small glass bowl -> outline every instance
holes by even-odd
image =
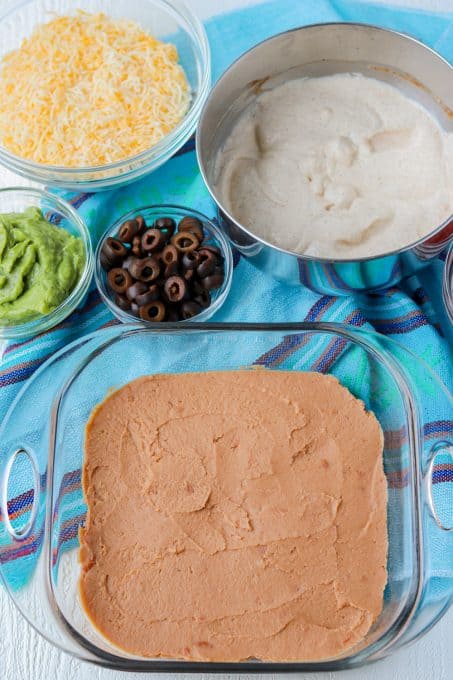
[[[50,313],[42,315],[23,323],[0,326],[0,339],[14,339],[30,337],[57,325],[67,317],[81,302],[88,290],[92,277],[94,267],[93,254],[89,233],[87,227],[81,217],[71,205],[62,199],[43,190],[35,188],[15,187],[11,188],[0,189],[0,213],[22,212],[29,207],[37,207],[41,209],[45,218],[52,223],[66,230],[72,235],[80,238],[83,242],[85,258],[85,265],[79,281],[68,297]]]
[[[451,323],[453,324],[453,241],[448,250],[443,275],[443,295],[444,305]]]
[[[167,323],[185,323],[194,321],[199,322],[205,321],[212,317],[223,304],[229,292],[232,283],[233,267],[232,251],[229,243],[219,228],[208,218],[197,211],[182,206],[167,204],[136,208],[120,217],[114,224],[105,231],[98,244],[95,255],[95,280],[101,297],[112,313],[123,323],[137,322],[147,326],[158,327]],[[111,237],[117,238],[120,226],[127,220],[135,218],[141,214],[147,224],[151,226],[158,217],[171,217],[178,223],[185,216],[193,217],[201,221],[205,232],[205,240],[209,239],[211,245],[217,246],[220,250],[224,259],[224,280],[222,285],[219,289],[211,291],[211,304],[196,315],[187,320],[174,322],[147,322],[120,308],[113,301],[113,292],[107,287],[107,275],[100,262],[101,249],[106,238]]]
[[[176,127],[156,144],[134,156],[105,165],[71,168],[53,165],[45,165],[17,156],[4,147],[0,145],[0,163],[15,173],[41,184],[79,191],[97,191],[125,184],[146,175],[160,166],[178,151],[194,132],[201,110],[209,92],[211,75],[209,43],[203,25],[190,9],[178,0],[106,0],[10,0],[0,11],[0,59],[9,52],[18,48],[23,40],[29,37],[37,25],[50,21],[56,15],[71,15],[80,10],[90,13],[104,12],[114,19],[125,19],[133,21],[158,39],[173,43],[178,49],[180,63],[185,71],[192,97],[188,112]]]

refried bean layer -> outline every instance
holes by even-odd
[[[382,610],[387,555],[386,482],[383,470],[383,435],[375,416],[333,377],[315,373],[258,370],[250,370],[147,376],[130,383],[109,396],[93,412],[87,425],[83,485],[88,511],[86,526],[80,533],[80,590],[83,607],[96,628],[117,647],[141,656],[213,661],[236,661],[251,658],[279,661],[318,660],[338,656],[362,640]]]

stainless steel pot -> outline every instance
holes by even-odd
[[[220,225],[236,248],[259,268],[294,285],[304,285],[324,294],[349,294],[353,292],[380,290],[392,286],[425,266],[444,249],[453,236],[453,214],[442,225],[434,225],[426,237],[402,249],[382,255],[354,260],[331,260],[299,254],[282,249],[263,240],[237,221],[225,208],[214,187],[215,158],[242,112],[259,93],[292,78],[321,76],[342,72],[359,72],[390,83],[426,107],[447,131],[453,131],[453,67],[439,55],[416,39],[397,32],[363,24],[333,23],[306,26],[277,35],[257,45],[234,62],[214,86],[203,109],[197,130],[197,156],[202,176],[217,206]]]

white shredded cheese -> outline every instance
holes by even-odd
[[[38,26],[30,37],[16,50],[7,54],[0,63],[0,143],[15,155],[43,164],[76,167],[98,166],[129,158],[153,146],[174,128],[186,114],[190,103],[189,86],[175,46],[158,40],[145,32],[134,22],[126,20],[114,20],[103,14],[94,15],[79,11],[75,16],[60,16],[49,22]]]

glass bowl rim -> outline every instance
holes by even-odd
[[[44,199],[49,203],[51,207],[69,218],[84,246],[85,262],[82,273],[76,285],[68,296],[53,310],[47,314],[36,317],[26,322],[8,325],[0,325],[0,339],[25,338],[51,328],[66,318],[76,307],[88,289],[93,274],[94,266],[93,252],[89,230],[84,220],[71,204],[62,198],[43,189],[33,187],[17,186],[0,188],[0,197],[9,195],[24,196],[31,196],[40,201]]]
[[[174,145],[178,146],[181,138],[196,124],[203,105],[209,92],[211,76],[211,60],[209,43],[205,29],[201,21],[192,11],[189,6],[180,0],[176,2],[172,0],[146,0],[166,11],[167,15],[175,15],[189,24],[191,33],[184,26],[184,32],[189,35],[192,42],[197,48],[202,75],[198,91],[188,111],[176,127],[155,144],[132,156],[110,163],[101,165],[68,167],[41,163],[16,155],[0,144],[0,162],[7,167],[30,176],[45,174],[58,173],[62,181],[85,184],[90,181],[88,177],[77,180],[78,175],[82,175],[121,170],[132,164],[139,163],[144,167],[147,162],[165,155]],[[36,0],[16,0],[13,6],[0,13],[0,24],[9,16]]]
[[[151,204],[144,206],[140,206],[129,211],[121,216],[103,232],[98,242],[94,255],[95,267],[94,276],[97,289],[104,303],[121,323],[137,324],[141,327],[153,329],[157,327],[168,330],[172,325],[190,324],[201,322],[209,318],[222,307],[231,289],[234,265],[231,245],[219,227],[209,218],[204,214],[192,208],[176,204]],[[104,283],[103,269],[100,263],[100,254],[103,242],[107,237],[116,235],[122,223],[146,211],[161,212],[180,212],[198,218],[203,224],[207,223],[209,229],[221,248],[224,261],[224,268],[225,278],[213,302],[205,309],[190,319],[173,322],[165,321],[157,323],[144,321],[121,309],[115,304],[110,296]]]

